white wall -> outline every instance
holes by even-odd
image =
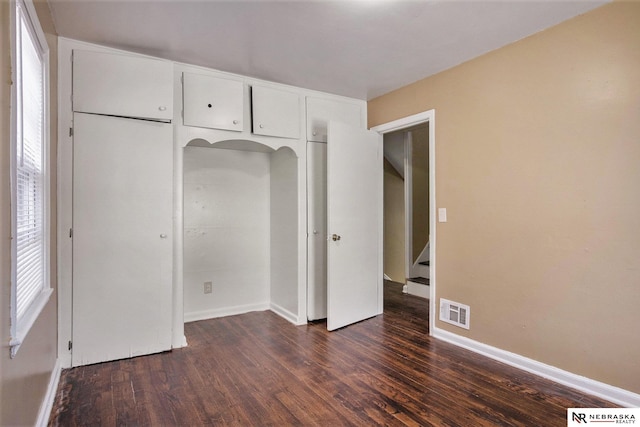
[[[298,238],[298,170],[297,158],[291,149],[283,148],[271,154],[271,206],[270,210],[271,220],[271,306],[273,310],[295,323],[298,315],[298,295],[297,288],[298,275],[297,260],[299,255]]]
[[[186,321],[269,308],[270,278],[270,171],[271,155],[267,153],[229,150],[199,147],[185,147],[184,152],[184,309]],[[213,293],[203,294],[203,284],[207,281],[213,281]]]

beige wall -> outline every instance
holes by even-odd
[[[371,101],[368,108],[370,126],[435,108],[436,126],[436,205],[448,209],[448,221],[437,226],[437,295],[472,306],[469,332],[437,321],[438,327],[593,379],[640,393],[640,341],[638,337],[640,309],[640,112],[640,2],[614,2],[525,39]]]
[[[428,123],[411,130],[412,138],[412,241],[412,263],[415,263],[429,241],[429,129]]]
[[[57,357],[57,305],[55,292],[33,327],[14,360],[9,358],[10,300],[10,174],[10,66],[11,62],[10,45],[9,2],[0,1],[0,43],[2,55],[0,59],[0,134],[1,138],[0,195],[0,262],[2,282],[0,294],[0,334],[2,345],[0,356],[0,425],[34,425]],[[38,3],[36,8],[44,30],[48,32],[47,37],[51,53],[52,76],[51,93],[51,117],[52,125],[51,129],[52,213],[52,269],[51,273],[52,287],[56,288],[55,229],[55,192],[57,124],[56,93],[57,75],[56,71],[57,39],[47,4]]]
[[[388,275],[393,281],[405,284],[405,217],[404,194],[404,180],[390,163],[385,158],[384,163],[384,274]]]

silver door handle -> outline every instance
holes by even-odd
[[[332,234],[332,240],[335,241],[339,241],[341,238],[341,236],[336,234]]]

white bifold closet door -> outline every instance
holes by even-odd
[[[383,310],[382,233],[383,170],[382,155],[382,136],[375,132],[353,127],[337,122],[330,122],[328,127],[327,148],[327,232],[328,236],[327,263],[327,329],[332,330],[381,314]]]
[[[172,222],[173,134],[171,125],[156,122],[78,113],[74,113],[73,218],[73,282],[72,365],[76,366],[165,351],[171,349],[172,313]]]

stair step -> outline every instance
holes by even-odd
[[[430,265],[430,261],[428,259],[427,261],[423,261],[418,264],[423,265],[429,266]]]
[[[416,283],[425,284],[423,285],[428,285],[430,284],[430,280],[428,278],[420,277],[413,277],[415,278],[410,278],[406,280]]]

